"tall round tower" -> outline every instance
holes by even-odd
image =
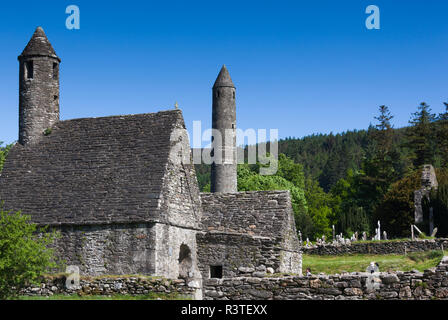
[[[35,31],[31,39],[21,54],[18,58],[20,66],[19,67],[19,143],[24,145],[35,141],[44,134],[44,131],[52,126],[55,122],[59,121],[59,64],[61,60],[56,54],[45,34],[42,28],[38,27]]]
[[[222,138],[220,142],[213,136],[212,145],[214,158],[217,163],[213,162],[211,168],[211,192],[217,192],[232,193],[237,192],[237,172],[236,149],[236,111],[235,92],[236,90],[229,73],[224,64],[213,86],[212,123],[212,128],[219,131]],[[221,157],[218,156],[220,153]]]

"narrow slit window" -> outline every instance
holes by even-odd
[[[233,91],[233,99],[235,99],[235,91]]]
[[[58,79],[58,65],[57,63],[53,63],[53,79]]]
[[[25,79],[33,79],[33,61],[28,61],[26,62],[25,63]]]
[[[223,274],[223,267],[220,265],[216,266],[210,266],[210,278],[222,278]]]

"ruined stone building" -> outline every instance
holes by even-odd
[[[301,258],[289,191],[237,192],[235,153],[236,110],[235,89],[227,69],[223,67],[213,87],[213,127],[219,130],[230,129],[230,138],[221,146],[228,163],[212,165],[212,193],[200,193],[193,164],[173,161],[179,150],[191,158],[188,136],[175,133],[186,129],[182,113],[179,109],[144,114],[77,119],[61,121],[59,117],[59,65],[61,60],[56,54],[43,30],[39,26],[19,58],[19,139],[9,153],[0,177],[0,196],[5,208],[31,215],[32,221],[42,226],[47,225],[59,231],[61,235],[56,244],[56,253],[70,265],[77,265],[84,275],[117,274],[139,274],[178,278],[198,279],[212,277],[230,277],[271,267],[276,272],[301,273]]]
[[[423,208],[422,204],[424,199],[429,199],[431,190],[436,190],[438,187],[438,183],[434,167],[430,164],[423,165],[421,180],[421,189],[414,191],[415,223],[418,224],[424,222]],[[430,207],[429,218],[429,234],[433,233],[434,225],[433,211]]]

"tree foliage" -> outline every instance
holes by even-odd
[[[289,190],[290,192],[293,209],[296,214],[307,212],[307,206],[303,188],[304,184],[304,178],[302,166],[293,162],[284,155],[280,153],[278,161],[278,172],[274,175],[260,175],[259,171],[261,164],[258,163],[255,165],[242,164],[238,165],[238,190],[243,191],[281,190]]]
[[[435,150],[436,146],[435,131],[433,124],[435,120],[435,114],[432,114],[429,106],[424,101],[418,106],[418,111],[412,114],[412,119],[408,122],[413,126],[407,130],[408,143],[414,154],[413,158],[414,166],[419,167],[428,163],[434,163],[436,153]]]
[[[6,157],[8,153],[12,146],[12,145],[3,146],[2,148],[3,142],[0,141],[0,172],[2,171],[4,163],[6,159]]]
[[[410,237],[410,225],[414,223],[414,191],[420,189],[421,185],[421,172],[416,171],[393,184],[392,184],[390,189],[386,194],[383,200],[376,209],[374,215],[374,220],[380,220],[384,230],[388,233],[390,237]]]
[[[19,212],[13,213],[5,210],[0,205],[0,299],[5,299],[16,296],[22,288],[36,282],[43,273],[57,267],[53,251],[50,247],[57,235],[54,233],[49,233],[42,229],[38,229],[36,225],[30,222],[30,216],[23,215]]]

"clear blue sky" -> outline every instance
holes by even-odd
[[[379,105],[387,104],[395,116],[394,127],[404,126],[420,102],[425,101],[438,113],[444,110],[442,102],[448,100],[448,2],[439,0],[335,1],[168,1],[38,1],[2,2],[0,9],[0,140],[10,143],[17,139],[18,115],[18,57],[38,25],[42,26],[61,60],[61,119],[153,112],[171,108],[177,100],[184,114],[187,127],[192,130],[192,120],[201,120],[205,129],[211,125],[211,88],[222,64],[226,64],[237,88],[237,125],[241,128],[278,128],[280,137],[300,137],[314,133],[325,133],[367,128],[376,114]],[[381,13],[381,30],[368,30],[365,26],[365,8],[371,4],[378,5]],[[79,5],[81,16],[80,30],[67,30],[65,7],[71,4]]]

